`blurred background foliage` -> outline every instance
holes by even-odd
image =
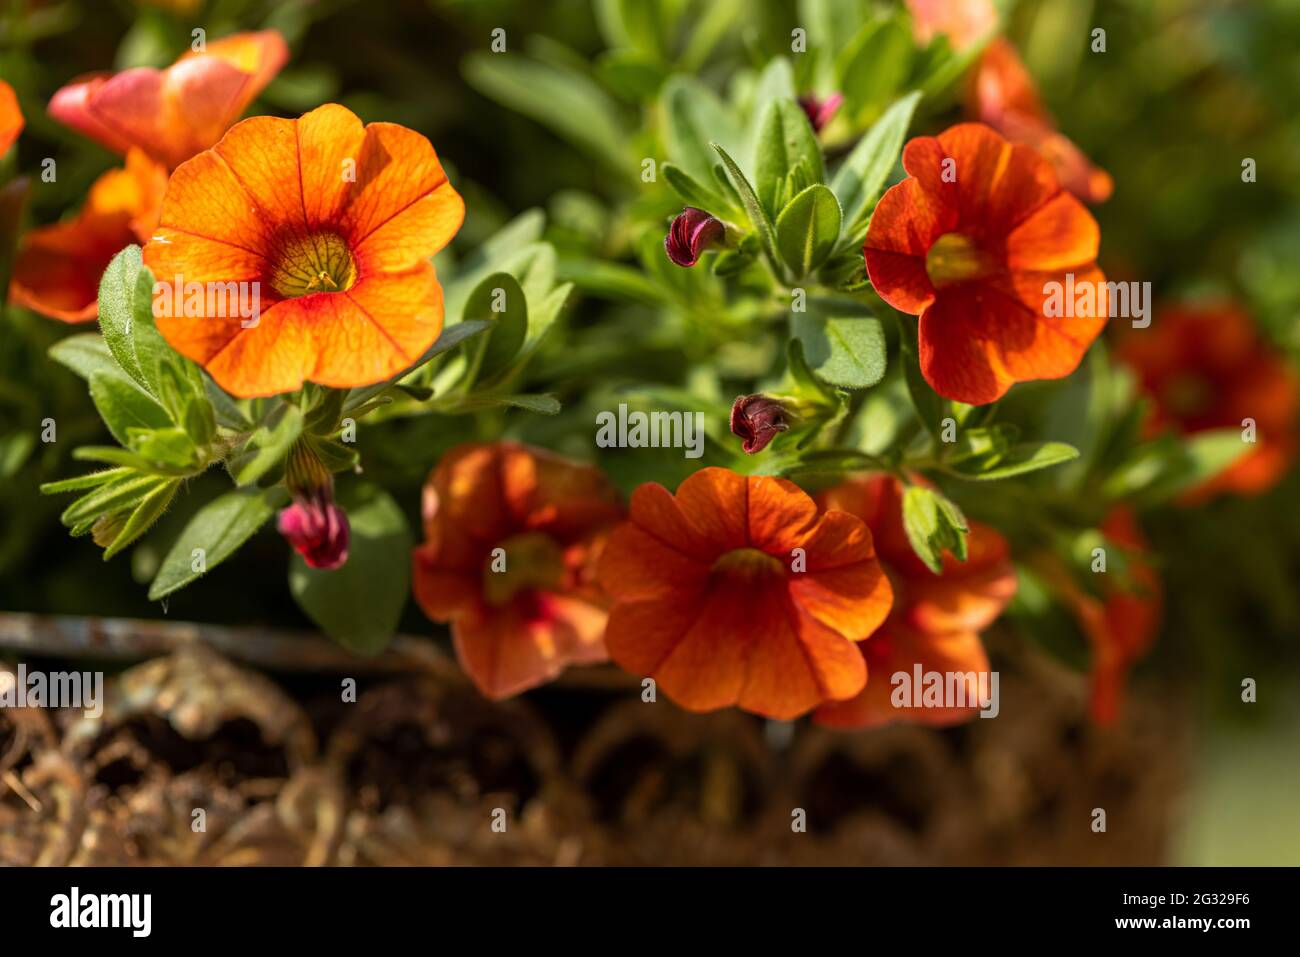
[[[504,0],[0,0],[0,74],[16,88],[28,125],[6,165],[31,175],[46,156],[58,160],[57,182],[32,184],[28,216],[32,224],[50,223],[77,207],[94,177],[115,163],[113,156],[46,117],[45,104],[59,86],[88,71],[171,63],[199,25],[213,38],[235,31],[276,27],[291,44],[292,59],[252,111],[294,116],[325,101],[342,102],[365,120],[398,122],[429,135],[468,205],[465,227],[437,264],[444,277],[511,221],[524,234],[543,234],[556,251],[557,278],[575,284],[560,334],[548,337],[527,371],[526,392],[555,392],[564,408],[556,417],[496,409],[471,416],[385,414],[382,427],[363,426],[358,437],[366,477],[390,491],[418,529],[418,487],[444,450],[469,438],[515,437],[591,459],[595,412],[642,399],[707,411],[711,440],[703,460],[607,449],[598,458],[623,490],[652,478],[672,485],[701,464],[739,465],[724,426],[730,399],[780,366],[784,310],[759,278],[676,269],[662,255],[663,234],[682,202],[662,180],[642,181],[642,158],[662,158],[665,85],[674,74],[689,74],[748,117],[765,66],[790,52],[791,29],[817,21],[841,45],[851,38],[836,26],[893,4],[851,0],[668,0],[662,3]],[[1109,277],[1152,282],[1156,302],[1221,295],[1240,300],[1277,346],[1300,358],[1300,47],[1300,3],[1290,0],[1003,0],[1006,25],[1063,131],[1115,179],[1114,197],[1094,210],[1102,231],[1101,265]],[[219,475],[201,477],[130,557],[104,564],[97,549],[67,536],[57,517],[64,503],[37,495],[39,482],[72,474],[71,447],[104,437],[81,382],[44,355],[69,328],[11,309],[0,339],[0,606],[13,610],[309,626],[285,589],[286,546],[268,526],[232,561],[159,608],[143,586],[190,513],[225,483]],[[1295,471],[1268,495],[1142,513],[1166,587],[1165,627],[1145,671],[1175,681],[1214,731],[1216,754],[1230,754],[1234,722],[1284,722],[1276,754],[1294,756],[1300,643],[1300,476]],[[962,119],[960,85],[943,50],[897,54],[886,36],[869,53],[870,71],[824,138],[830,157],[841,157],[894,97],[919,84],[928,88],[910,134],[933,132]],[[1072,411],[1078,420],[1094,362],[1068,382],[1017,387],[998,415],[1046,438]],[[1244,845],[1215,835],[1225,816],[1249,816],[1250,802],[1214,778],[1200,787],[1186,852],[1195,860],[1230,860]],[[1020,625],[1082,666],[1087,656],[1077,625],[1027,590],[1017,608]],[[907,398],[894,360],[856,426],[863,449],[900,425],[891,407]],[[845,87],[853,56],[797,56],[793,76],[800,92]],[[1260,681],[1260,704],[1240,707],[1240,679]],[[40,444],[37,423],[48,415],[58,422],[59,442]],[[410,604],[403,628],[428,634],[431,627]],[[1258,182],[1243,187],[1240,168],[1247,157],[1257,163]],[[1089,33],[1104,27],[1107,51],[1090,53]],[[504,28],[507,54],[489,52],[497,28]],[[960,501],[979,518],[979,500]]]

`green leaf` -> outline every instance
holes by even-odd
[[[348,515],[350,538],[348,559],[338,570],[311,569],[299,555],[292,556],[289,572],[290,591],[300,607],[328,636],[355,653],[367,655],[379,653],[395,633],[408,595],[412,540],[402,511],[388,494],[374,485],[361,484],[345,489],[339,498]]]
[[[771,220],[754,191],[753,187],[732,158],[722,147],[714,142],[713,147],[718,153],[722,160],[729,178],[741,201],[747,215],[774,267],[779,264],[774,229]]]
[[[180,486],[180,480],[172,479],[167,481],[148,495],[135,507],[126,523],[104,553],[103,557],[105,561],[109,560],[145,533],[163,513],[170,504]]]
[[[561,404],[555,396],[550,394],[538,395],[489,395],[477,396],[465,401],[460,407],[462,411],[471,411],[483,408],[502,407],[514,407],[540,414],[555,415],[561,411]]]
[[[967,554],[966,535],[970,529],[957,507],[934,489],[910,484],[903,493],[902,514],[904,529],[914,552],[936,575],[942,572],[942,554],[946,549],[964,562]]]
[[[71,526],[109,512],[120,511],[133,505],[164,483],[164,479],[150,475],[143,475],[129,471],[124,475],[110,481],[78,499],[64,510],[60,517],[61,523]]]
[[[163,429],[129,429],[129,448],[150,462],[182,469],[192,468],[197,462],[197,449],[188,432],[184,428],[171,427]]]
[[[135,298],[142,268],[141,248],[131,244],[116,255],[105,270],[100,281],[98,296],[99,323],[106,345],[120,367],[146,391],[153,392],[143,373],[136,354],[133,326],[135,319]]]
[[[664,138],[669,159],[694,180],[708,182],[715,160],[710,144],[715,141],[730,150],[736,149],[741,138],[739,129],[731,114],[710,89],[689,75],[677,74],[669,78],[663,89]]]
[[[845,108],[852,116],[859,117],[891,98],[908,76],[911,68],[913,41],[911,31],[901,18],[887,14],[865,25],[837,57],[837,67],[845,100]]]
[[[801,343],[809,368],[823,381],[844,389],[864,389],[876,384],[883,377],[886,367],[886,342],[879,319],[862,317],[824,317],[815,313],[794,313],[791,318],[792,335]]]
[[[206,394],[214,414],[215,421],[222,426],[242,432],[250,430],[253,426],[237,402],[223,390],[206,374],[202,375]]]
[[[110,351],[101,332],[74,334],[56,343],[50,348],[48,353],[51,358],[68,368],[83,379],[88,380],[96,372],[115,375],[128,380]]]
[[[797,280],[806,277],[829,257],[839,239],[841,216],[839,205],[833,193],[824,185],[817,184],[808,187],[793,198],[781,213],[776,222],[776,243],[783,260]]]
[[[807,363],[803,342],[795,335],[787,342],[787,360],[788,374],[797,392],[812,401],[822,404],[834,405],[838,403],[838,398],[834,389],[814,375]]]
[[[166,411],[149,395],[131,382],[111,373],[95,372],[90,376],[90,392],[92,400],[112,435],[122,446],[129,446],[129,428],[153,429],[170,427],[172,423]]]
[[[75,491],[98,487],[106,483],[132,474],[132,469],[120,467],[89,473],[84,475],[42,484],[39,489],[42,494],[58,494],[71,491]]]
[[[830,185],[842,207],[846,239],[857,240],[859,222],[865,222],[872,201],[880,191],[898,160],[905,136],[921,94],[913,92],[895,102],[876,122],[839,167]]]
[[[284,461],[291,447],[302,431],[303,415],[298,407],[286,402],[280,402],[259,426],[240,451],[227,462],[227,468],[238,486],[245,486],[256,482]]]
[[[464,73],[470,84],[487,96],[541,123],[623,176],[630,178],[635,174],[635,166],[626,148],[632,137],[614,100],[591,78],[576,70],[507,53],[475,53],[464,60]]]
[[[152,302],[154,279],[149,269],[143,266],[140,247],[132,245],[122,250],[110,263],[101,278],[98,301],[99,323],[107,347],[122,369],[147,392],[156,397],[162,396],[161,378],[165,366],[173,365],[178,368],[186,361],[172,350],[155,327],[152,311]]]
[[[171,546],[150,587],[148,596],[150,600],[158,600],[188,585],[229,557],[273,515],[276,507],[287,499],[284,489],[267,490],[245,489],[228,492],[203,506],[188,522]]]
[[[524,344],[528,333],[528,309],[525,294],[517,279],[508,273],[498,272],[487,276],[470,296],[465,308],[465,321],[487,321],[492,323],[491,331],[478,339],[476,354],[471,364],[477,381],[489,381],[498,374],[508,369]]]
[[[660,173],[685,204],[708,211],[716,215],[723,214],[724,210],[730,210],[732,203],[709,186],[704,185],[678,166],[670,162],[665,162],[660,168]],[[704,182],[713,182],[710,175]]]
[[[754,162],[755,190],[762,208],[770,215],[775,215],[781,204],[781,195],[787,175],[800,162],[804,163],[809,175],[814,182],[823,182],[825,178],[824,165],[821,149],[806,115],[794,100],[778,100],[767,105],[760,121],[760,133],[756,145]]]
[[[952,465],[948,470],[957,477],[982,481],[1005,479],[1057,465],[1078,458],[1080,452],[1072,446],[1058,442],[1019,443],[1002,452],[986,456],[978,456],[966,459]]]

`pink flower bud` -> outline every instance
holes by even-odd
[[[688,267],[695,265],[704,250],[722,242],[725,236],[725,227],[721,221],[704,210],[688,206],[675,218],[665,239],[665,248],[669,259],[679,266]]]
[[[778,433],[790,429],[789,416],[786,409],[779,401],[761,394],[737,397],[731,410],[730,425],[732,433],[742,439],[744,452],[754,454],[763,450]]]
[[[349,526],[345,511],[333,502],[331,493],[327,487],[321,487],[316,493],[305,497],[295,496],[293,504],[279,513],[277,527],[280,533],[312,568],[329,569],[338,568],[346,562],[349,545]]]
[[[843,95],[835,91],[823,99],[813,94],[808,94],[799,98],[798,103],[807,116],[815,132],[820,132],[831,120],[842,104],[843,100]]]

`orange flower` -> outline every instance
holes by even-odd
[[[967,48],[995,28],[998,19],[997,12],[991,0],[905,0],[913,21],[913,33],[920,44],[927,44],[938,34],[946,35],[953,49],[959,51]]]
[[[171,176],[157,233],[143,255],[159,283],[240,283],[257,293],[260,312],[250,321],[219,296],[205,302],[154,310],[158,328],[173,347],[202,365],[225,390],[242,397],[266,396],[297,389],[307,380],[331,387],[355,387],[379,382],[411,365],[440,334],[443,317],[442,291],[429,257],[448,243],[463,221],[464,203],[450,185],[431,143],[414,131],[387,122],[364,126],[347,108],[329,103],[295,120],[255,117],[238,124],[214,147],[182,165]]]
[[[166,170],[137,150],[130,151],[124,169],[114,169],[102,174],[91,187],[85,204],[73,220],[34,229],[25,236],[15,259],[10,291],[11,302],[55,319],[72,323],[95,320],[100,277],[114,256],[129,243],[146,242],[158,218],[167,181]]]
[[[1257,494],[1273,486],[1285,474],[1296,454],[1297,403],[1300,399],[1300,381],[1283,357],[1261,340],[1248,316],[1235,305],[1223,303],[1199,307],[1175,307],[1159,312],[1148,329],[1126,329],[1116,344],[1116,357],[1133,368],[1144,391],[1150,395],[1154,406],[1146,426],[1151,435],[1170,429],[1186,435],[1218,428],[1243,429],[1246,418],[1256,424],[1256,444],[1225,470],[1190,493],[1191,500],[1200,500],[1221,492]]]
[[[966,563],[944,554],[942,574],[936,576],[913,552],[902,523],[902,485],[897,479],[882,475],[850,480],[817,496],[821,507],[845,511],[860,518],[870,527],[880,560],[892,584],[895,602],[889,617],[871,639],[858,645],[869,669],[866,688],[851,700],[823,705],[814,715],[817,722],[831,727],[854,728],[882,725],[899,719],[936,726],[957,723],[972,717],[978,707],[896,707],[891,699],[897,687],[891,679],[896,674],[932,673],[963,675],[967,702],[978,702],[979,674],[989,672],[989,663],[978,634],[999,616],[1016,590],[1016,578],[1005,539],[993,528],[971,521]]]
[[[267,31],[234,34],[209,44],[204,52],[188,52],[167,69],[135,68],[116,74],[95,74],[63,87],[52,97],[48,109],[51,116],[119,154],[136,146],[171,169],[216,143],[279,71],[288,58],[288,49],[279,32]]]
[[[706,468],[683,480],[675,497],[657,483],[641,484],[632,497],[630,518],[613,533],[600,565],[600,582],[614,600],[605,640],[614,661],[633,674],[653,676],[663,692],[689,711],[706,711],[731,705],[774,718],[792,718],[826,701],[853,697],[866,683],[866,666],[854,644],[870,635],[886,617],[892,602],[891,588],[876,558],[869,529],[859,518],[835,510],[820,516],[812,498],[784,479],[742,476],[723,468]]]
[[[0,158],[7,152],[19,135],[24,126],[24,120],[15,94],[11,86],[6,82],[0,79]]]
[[[1095,167],[1075,144],[1056,129],[1052,118],[1041,102],[1032,78],[1009,41],[999,38],[991,42],[982,54],[969,90],[968,112],[976,119],[989,125],[1015,143],[1024,143],[1038,150],[1051,164],[1064,187],[1085,202],[1092,204],[1104,202],[1113,192],[1113,182],[1108,173]]]
[[[515,443],[463,444],[445,455],[425,485],[423,507],[426,541],[413,552],[414,597],[431,620],[451,623],[458,659],[480,690],[491,698],[507,697],[555,678],[567,665],[603,661],[607,657],[603,641],[607,602],[595,584],[595,565],[609,530],[624,515],[615,491],[598,469]]]
[[[982,405],[998,399],[1017,381],[1060,378],[1072,372],[1105,323],[1108,306],[1104,277],[1095,264],[1100,235],[1096,222],[1078,200],[1060,187],[1048,163],[1030,147],[1011,144],[982,124],[960,124],[935,137],[913,138],[902,153],[908,177],[884,193],[871,219],[864,247],[867,271],[877,293],[896,310],[919,315],[919,354],[923,376],[940,395],[963,402]]]
[[[1158,629],[1162,613],[1162,591],[1159,577],[1145,557],[1147,545],[1131,509],[1119,505],[1109,513],[1101,525],[1101,531],[1109,541],[1125,550],[1127,580],[1123,587],[1108,577],[1103,599],[1086,594],[1071,582],[1062,585],[1062,593],[1077,616],[1092,649],[1089,710],[1094,722],[1108,725],[1118,718],[1127,672],[1149,650]]]

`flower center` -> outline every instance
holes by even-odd
[[[712,567],[712,572],[729,578],[750,581],[776,574],[781,575],[784,570],[780,560],[773,556],[756,548],[746,547],[728,551],[716,559]]]
[[[935,288],[987,276],[996,271],[996,261],[972,239],[959,233],[947,233],[937,239],[927,254],[926,271]]]
[[[501,543],[489,556],[484,573],[484,596],[491,606],[505,605],[521,591],[535,588],[548,589],[560,585],[564,578],[565,566],[562,548],[550,536],[539,532],[529,532],[513,536]]]
[[[321,292],[332,293],[345,291],[353,285],[356,279],[356,266],[346,241],[335,233],[318,233],[310,235],[294,237],[284,242],[269,278],[269,283],[279,295],[290,298]]]

